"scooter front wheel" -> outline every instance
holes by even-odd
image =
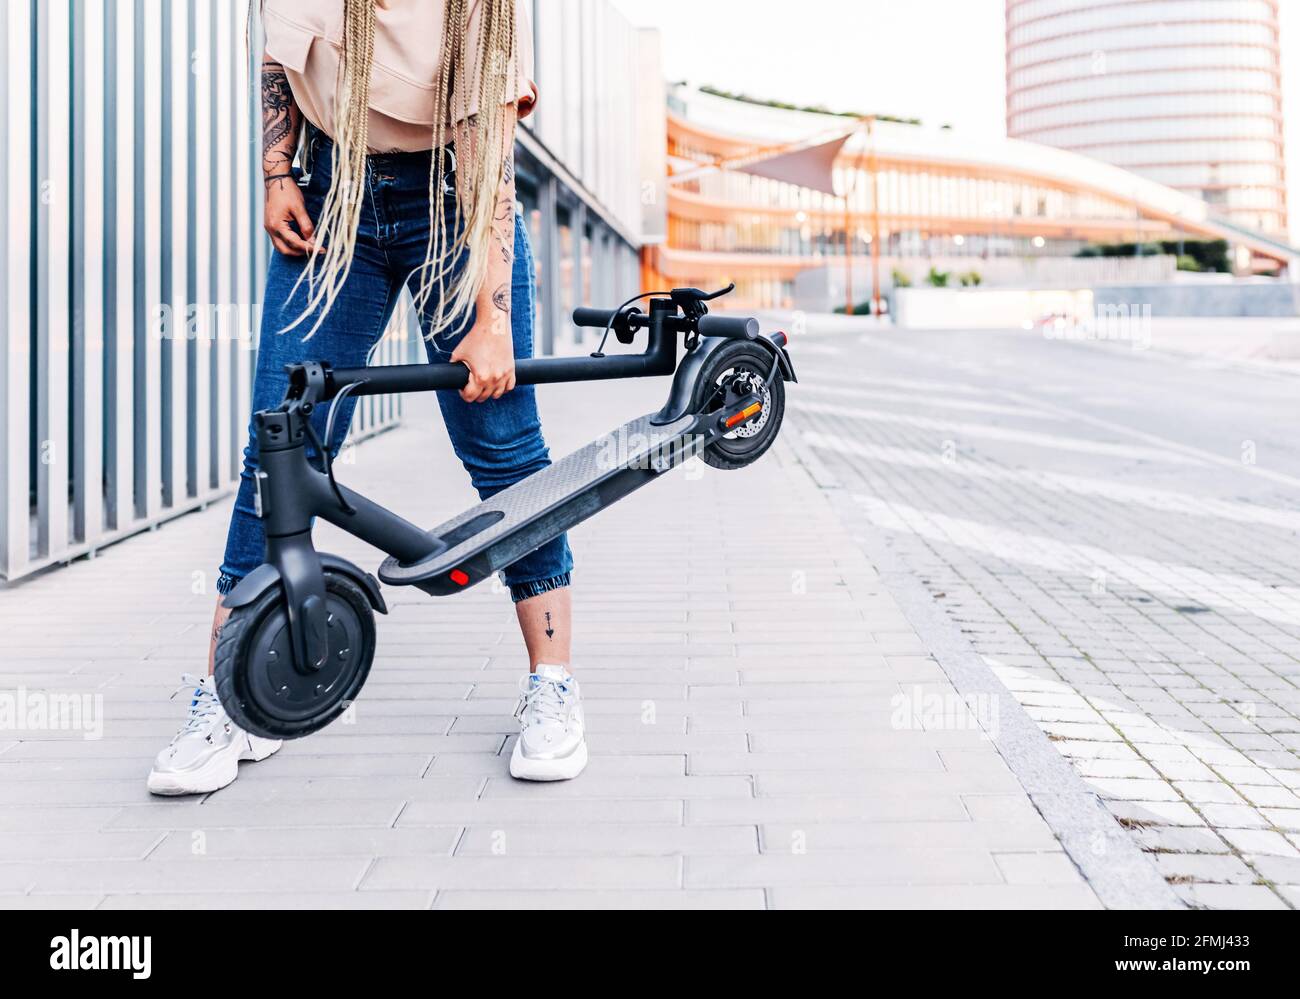
[[[315,671],[300,672],[293,659],[284,589],[274,586],[252,603],[235,609],[225,623],[215,654],[214,676],[219,698],[234,723],[252,734],[271,739],[296,739],[319,730],[344,713],[363,687],[374,657],[376,629],[372,608],[365,592],[345,575],[325,572],[328,653],[324,665]]]
[[[729,470],[745,467],[762,455],[774,442],[784,415],[785,399],[784,379],[779,370],[773,373],[773,355],[767,348],[748,341],[733,341],[715,350],[700,373],[693,399],[693,408],[696,413],[705,414],[720,410],[733,398],[753,393],[759,395],[763,408],[757,416],[716,440],[702,451],[700,457],[712,467]]]

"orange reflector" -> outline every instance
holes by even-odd
[[[755,402],[740,412],[733,415],[726,420],[724,424],[728,429],[749,418],[761,410],[761,403]]]
[[[453,582],[460,586],[466,585],[469,581],[469,577],[462,569],[455,569],[450,572],[449,577]]]

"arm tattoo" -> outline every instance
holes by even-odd
[[[263,167],[268,174],[287,168],[293,161],[297,124],[297,108],[283,65],[268,60],[262,66]]]
[[[492,299],[493,305],[502,312],[509,313],[510,309],[510,287],[508,283],[503,283],[493,292]]]

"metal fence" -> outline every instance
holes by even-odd
[[[0,18],[4,84],[0,102],[0,222],[7,236],[0,250],[0,578],[12,580],[47,565],[66,561],[215,499],[234,487],[243,456],[260,292],[269,247],[262,235],[257,93],[248,83],[259,40],[246,38],[246,4],[222,0],[6,0]],[[367,434],[400,417],[400,399],[362,399],[353,430]],[[408,357],[408,338],[393,336],[376,351],[375,363],[393,363]]]

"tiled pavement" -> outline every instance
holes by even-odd
[[[864,532],[877,536],[958,627],[1077,770],[1102,795],[1186,902],[1207,907],[1300,906],[1300,500],[1300,451],[1293,440],[1299,379],[1190,359],[1136,354],[1124,347],[1047,341],[1030,334],[944,334],[843,331],[798,340],[806,380],[790,419],[804,445],[836,474]]]
[[[13,907],[264,906],[554,907],[571,905],[753,908],[834,905],[1095,907],[1098,899],[952,687],[788,444],[748,470],[724,474],[695,465],[655,484],[575,531],[576,662],[587,701],[592,757],[588,771],[573,783],[528,786],[507,776],[516,682],[525,666],[507,595],[485,586],[445,601],[389,587],[377,662],[353,717],[243,770],[234,786],[197,800],[152,800],[142,784],[150,759],[177,727],[184,699],[167,700],[183,670],[201,670],[227,509],[224,503],[75,564],[0,591],[0,624],[5,636],[0,695],[38,705],[55,693],[85,695],[103,738],[37,727],[0,729],[0,904]],[[469,500],[468,488],[426,400],[411,402],[405,426],[349,451],[340,477],[414,519],[437,522]],[[662,385],[640,383],[543,390],[543,409],[554,452],[561,453],[655,405]],[[373,569],[377,557],[324,527],[318,542]],[[930,696],[946,706],[944,716],[914,722],[899,705]]]

